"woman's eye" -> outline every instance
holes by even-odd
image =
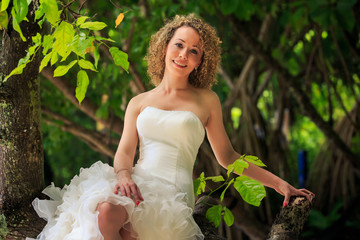
[[[180,48],[182,48],[182,44],[180,43],[176,43],[175,45]]]
[[[198,51],[194,49],[192,49],[191,52],[192,53],[197,55],[198,53]]]

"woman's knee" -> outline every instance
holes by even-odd
[[[99,222],[112,222],[115,220],[116,222],[120,221],[119,222],[125,221],[127,218],[127,213],[125,209],[125,208],[120,205],[115,205],[108,202],[103,202],[99,204],[98,203],[97,210],[99,213],[98,218]]]

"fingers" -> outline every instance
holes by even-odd
[[[285,194],[285,198],[283,203],[283,207],[286,207],[288,205],[290,198],[290,194]]]
[[[129,183],[127,183],[120,185],[121,184],[116,184],[114,193],[117,194],[118,194],[119,190],[120,190],[121,195],[124,196],[128,197],[134,200],[137,205],[139,205],[140,201],[142,201],[144,200],[141,194],[140,190],[137,185],[133,182]]]

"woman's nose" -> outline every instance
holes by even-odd
[[[179,56],[183,59],[187,59],[187,50],[186,49],[182,49],[179,54]]]

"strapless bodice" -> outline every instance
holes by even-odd
[[[154,107],[148,106],[140,113],[137,119],[137,128],[140,141],[140,146],[139,148],[140,156],[137,164],[147,171],[149,174],[174,184],[179,190],[188,194],[189,199],[188,203],[192,205],[194,201],[192,171],[198,150],[204,138],[205,132],[204,128],[200,120],[193,112],[187,111],[172,111],[159,109]]]

